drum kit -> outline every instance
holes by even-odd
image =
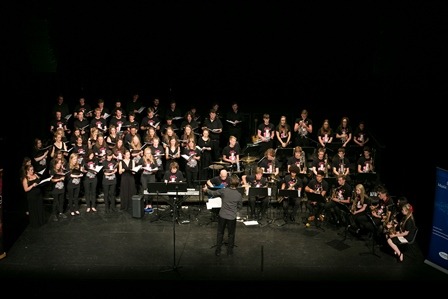
[[[252,168],[254,168],[258,165],[255,163],[258,159],[258,157],[247,155],[249,156],[242,157],[239,161],[243,164],[238,168],[236,164],[232,164],[228,162],[222,160],[213,162],[206,168],[213,170],[213,172],[218,171],[225,168],[229,173],[230,174],[236,174],[239,176],[243,174],[248,171],[252,172]]]
[[[260,159],[256,156],[247,155],[247,156],[241,158],[240,160],[243,164],[243,167],[247,175],[251,175],[256,172],[255,171],[257,166],[257,164],[256,162]]]

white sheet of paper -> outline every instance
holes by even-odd
[[[408,242],[405,238],[400,236],[400,237],[397,238],[399,239],[401,243],[408,243]]]
[[[208,202],[206,203],[207,209],[217,208],[221,208],[222,201],[221,197],[214,197],[216,198],[212,198],[208,199]]]
[[[251,220],[247,221],[242,222],[246,225],[257,225],[259,224],[258,221],[254,220]]]

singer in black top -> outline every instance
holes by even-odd
[[[118,162],[113,158],[113,154],[112,150],[107,150],[106,155],[106,159],[103,163],[103,169],[102,186],[104,194],[105,213],[114,212],[116,211],[116,192],[117,178],[116,174],[118,171]]]
[[[216,112],[214,109],[211,109],[209,113],[209,118],[205,119],[203,125],[202,129],[207,128],[208,128],[210,132],[210,136],[212,147],[212,159],[215,161],[219,160],[221,156],[220,139],[221,134],[223,130],[223,125]]]
[[[232,175],[230,178],[230,184],[229,188],[223,188],[215,191],[207,189],[207,184],[204,188],[204,192],[214,197],[220,197],[222,202],[218,218],[217,241],[215,255],[220,256],[224,234],[226,227],[228,234],[227,255],[232,256],[233,254],[233,249],[235,242],[236,221],[237,213],[242,207],[242,195],[237,189],[240,183],[240,181],[237,175]]]
[[[268,114],[264,114],[263,117],[263,123],[258,126],[257,131],[257,133],[258,139],[262,141],[259,143],[260,147],[259,152],[262,156],[266,151],[267,149],[272,148],[273,148],[274,144],[275,130],[275,126],[274,124],[270,122],[270,115]]]
[[[183,149],[183,156],[186,161],[185,168],[186,179],[188,188],[195,188],[195,183],[198,179],[199,169],[199,162],[201,157],[200,152],[196,147],[195,141],[190,139],[187,144],[187,147]]]
[[[239,106],[237,102],[233,102],[231,106],[231,111],[227,113],[226,118],[229,136],[235,136],[236,138],[239,142],[243,141],[242,138],[243,127],[242,123],[244,119],[244,118],[243,114],[239,111]],[[241,143],[240,146],[244,146]]]
[[[38,174],[34,173],[34,167],[29,164],[25,166],[24,172],[22,176],[22,184],[24,192],[25,192],[28,205],[29,218],[29,222],[30,226],[36,228],[41,226],[45,223],[44,216],[44,207],[42,190],[40,184],[41,180]]]

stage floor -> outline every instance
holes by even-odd
[[[213,253],[216,237],[217,222],[211,221],[211,212],[201,203],[184,205],[180,221],[173,221],[169,214],[162,218],[164,205],[158,206],[159,210],[137,219],[127,212],[104,213],[104,205],[99,204],[97,213],[87,213],[83,204],[80,216],[70,216],[57,222],[50,221],[42,227],[35,229],[27,226],[7,253],[7,257],[0,261],[0,277],[3,281],[36,281],[41,282],[64,281],[68,283],[118,280],[132,282],[153,287],[158,283],[175,281],[196,282],[211,282],[227,280],[238,282],[258,282],[262,281],[283,282],[287,281],[328,283],[352,281],[361,281],[371,283],[375,281],[407,281],[440,283],[448,280],[448,275],[426,264],[417,243],[417,257],[405,256],[403,263],[397,263],[396,259],[390,252],[379,246],[372,247],[370,242],[344,234],[344,228],[338,228],[324,222],[321,229],[314,226],[307,227],[300,221],[305,212],[300,211],[294,223],[275,218],[282,213],[273,206],[269,214],[271,220],[254,225],[246,225],[242,222],[237,222],[236,243],[233,256],[226,256],[226,250],[219,258]],[[240,216],[245,219],[247,210],[245,205]]]

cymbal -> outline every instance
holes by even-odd
[[[241,162],[250,163],[254,162],[258,159],[256,157],[252,157],[248,156],[249,157],[244,157],[240,159]]]
[[[223,161],[215,161],[217,162],[212,162],[212,164],[225,165],[230,165],[230,163]]]
[[[224,166],[220,165],[213,165],[213,164],[208,167],[209,168],[215,170],[220,170],[224,168]]]

